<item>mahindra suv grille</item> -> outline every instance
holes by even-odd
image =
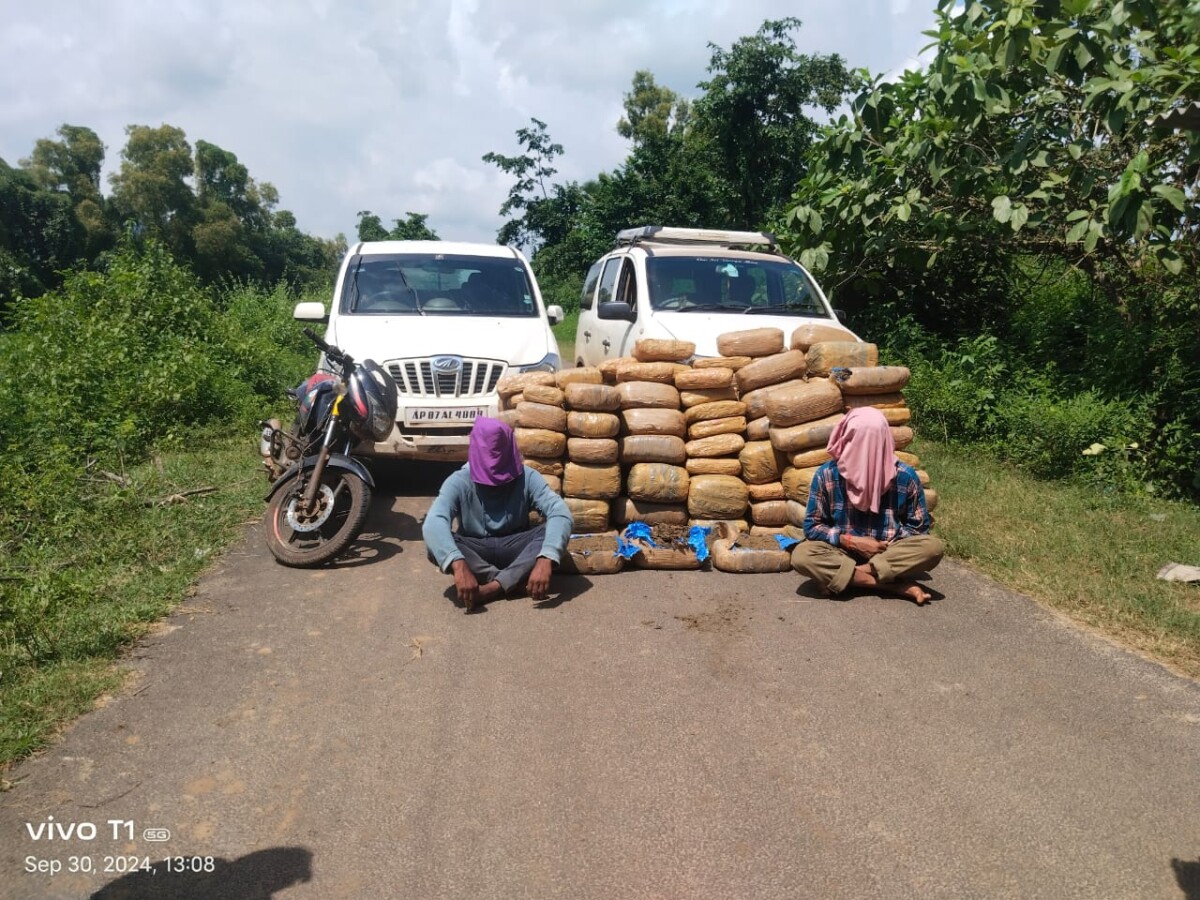
[[[467,398],[488,395],[493,393],[506,368],[506,363],[495,360],[463,358],[448,356],[400,360],[387,363],[385,367],[395,381],[401,395],[427,397]]]

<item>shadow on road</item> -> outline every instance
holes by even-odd
[[[459,462],[437,462],[372,459],[369,463],[380,493],[406,497],[426,497],[433,498],[446,478],[463,464]]]
[[[577,575],[556,575],[551,579],[549,595],[546,600],[534,604],[534,609],[554,609],[580,596],[590,590],[593,585],[586,577]],[[488,611],[488,607],[502,604],[508,600],[524,599],[528,597],[527,593],[518,592],[515,596],[506,598],[502,597],[477,605],[470,614],[481,614]],[[456,589],[452,581],[443,592],[443,596],[459,609],[464,609],[463,605],[459,602]]]
[[[167,871],[167,860],[161,860],[155,864],[155,873],[141,871],[124,875],[91,895],[91,900],[218,900],[266,900],[294,884],[312,880],[312,852],[302,847],[277,847],[250,853],[231,862],[222,858],[215,858],[212,871],[204,871],[208,857],[190,856],[173,858],[174,864],[185,871]]]
[[[1200,900],[1200,859],[1194,860],[1182,860],[1175,857],[1171,862],[1179,888],[1183,893],[1185,900]]]

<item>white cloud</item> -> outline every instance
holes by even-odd
[[[706,77],[710,41],[726,48],[768,19],[797,15],[804,21],[797,42],[804,53],[840,53],[850,65],[883,72],[899,69],[929,40],[919,33],[933,22],[933,13],[908,0],[810,0],[805,4],[775,0],[674,0],[625,8],[608,0],[529,0],[519,6],[494,0],[377,0],[285,2],[265,0],[153,3],[142,0],[113,0],[92,4],[53,0],[37,5],[0,0],[5,25],[0,39],[0,156],[13,164],[64,122],[92,126],[109,147],[107,169],[117,168],[126,125],[170,123],[236,153],[257,179],[273,182],[303,229],[328,236],[340,230],[352,238],[356,211],[369,208],[387,221],[411,210],[428,213],[430,225],[446,238],[492,240],[500,223],[496,210],[509,189],[508,178],[479,159],[489,150],[516,153],[515,131],[536,115],[567,152],[556,162],[560,178],[585,179],[619,164],[627,149],[614,127],[635,69],[650,69],[659,82],[687,95]]]

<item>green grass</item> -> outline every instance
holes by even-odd
[[[197,450],[162,454],[156,461],[129,472],[130,487],[100,482],[90,488],[83,506],[67,509],[56,545],[19,546],[3,563],[3,612],[0,618],[0,766],[42,747],[60,724],[92,707],[97,696],[118,686],[124,677],[114,664],[124,648],[187,596],[194,581],[227,544],[241,534],[238,525],[261,512],[266,483],[260,472],[252,435],[195,438]],[[154,501],[185,491],[212,485],[219,491],[160,506]]]
[[[560,355],[565,367],[573,367],[575,363],[575,337],[579,316],[579,310],[568,313],[563,321],[552,327],[560,348]]]
[[[1084,624],[1100,630],[1192,676],[1200,676],[1200,586],[1159,581],[1154,575],[1166,562],[1200,564],[1200,509],[1195,505],[1116,493],[1105,493],[1074,484],[1037,480],[978,452],[920,440],[913,446],[940,496],[935,514],[938,532],[947,543],[949,553],[999,581]]]

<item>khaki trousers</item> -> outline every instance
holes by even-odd
[[[864,561],[849,553],[824,541],[804,541],[793,550],[791,561],[795,570],[813,579],[821,590],[835,594],[845,591],[850,584],[855,567]],[[941,560],[944,553],[944,543],[933,535],[915,535],[897,540],[881,553],[868,560],[879,582],[885,583],[905,578],[911,574],[932,570]]]

